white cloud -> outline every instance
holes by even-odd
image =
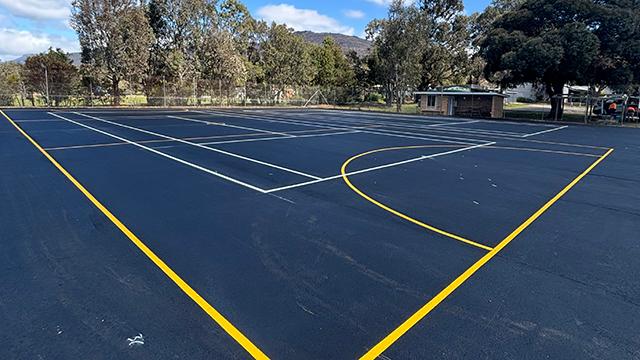
[[[63,20],[68,19],[70,15],[69,0],[0,0],[0,5],[4,6],[11,14],[33,20]]]
[[[284,23],[291,27],[297,31],[301,31],[305,30],[317,32],[327,32],[340,33],[353,36],[354,28],[342,24],[335,19],[319,13],[315,10],[309,9],[300,9],[288,4],[279,4],[277,5],[268,5],[258,9],[257,14],[264,20],[268,22]]]
[[[360,19],[364,17],[365,15],[365,13],[359,10],[344,10],[343,13],[346,17],[356,19]]]
[[[0,59],[5,60],[13,59],[26,54],[33,54],[42,52],[48,50],[49,47],[58,48],[68,52],[75,52],[79,51],[79,42],[74,38],[70,38],[58,36],[53,36],[46,34],[36,34],[29,31],[6,28],[0,28]]]

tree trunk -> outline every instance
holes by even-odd
[[[551,111],[547,114],[546,119],[554,120],[556,121],[561,120],[563,116],[564,105],[563,96],[562,98],[565,82],[557,82],[555,83],[547,83],[546,86],[547,95],[549,96],[551,105]]]
[[[120,104],[120,93],[119,84],[120,80],[117,78],[113,78],[112,81],[112,95],[113,97],[112,102],[114,106],[119,106]]]

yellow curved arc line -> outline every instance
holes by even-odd
[[[416,149],[421,148],[436,147],[432,145],[418,145],[412,146],[393,147],[373,150],[356,155],[344,162],[341,168],[342,177],[346,184],[355,192],[366,200],[383,209],[401,218],[426,229],[439,234],[490,252],[492,248],[488,246],[468,239],[428,224],[414,218],[392,208],[374,199],[352,184],[348,176],[347,169],[348,165],[355,160],[362,157],[376,153],[381,152],[397,150]],[[465,146],[446,145],[443,147],[463,147]]]
[[[376,359],[408,331],[426,316],[481,268],[485,265],[502,250],[522,232],[527,228],[578,183],[597,166],[615,150],[612,148],[602,155],[585,170],[539,209],[490,251],[472,265],[442,290],[395,329],[360,358],[360,360],[372,360]]]
[[[86,198],[108,218],[123,233],[166,275],[190,298],[203,310],[229,335],[250,354],[254,359],[270,359],[227,319],[200,295],[185,281],[176,273],[129,229],[112,213],[100,202],[56,160],[29,135],[1,110],[0,113],[70,181],[74,185],[84,194]]]

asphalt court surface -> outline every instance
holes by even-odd
[[[6,326],[0,333],[0,357],[188,358],[365,359],[483,358],[500,359],[577,358],[640,359],[639,311],[640,205],[640,143],[638,130],[541,123],[523,123],[310,109],[246,109],[156,110],[70,109],[50,111],[6,109],[0,126],[2,223],[2,264],[0,318]],[[131,343],[138,334],[145,344]]]

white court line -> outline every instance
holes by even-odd
[[[377,133],[384,131],[386,136],[390,132],[412,136],[411,138],[415,138],[415,135],[429,136],[431,141],[435,138],[455,140],[457,141],[449,141],[439,140],[443,142],[454,143],[459,144],[461,140],[466,144],[473,144],[487,141],[479,139],[454,137],[450,135],[460,135],[467,136],[472,135],[488,137],[499,137],[498,135],[508,136],[508,138],[517,138],[521,137],[522,133],[507,133],[470,129],[449,129],[445,130],[433,129],[428,125],[396,125],[392,123],[367,120],[359,120],[354,124],[359,125],[369,124],[384,127],[397,127],[405,130],[405,131],[389,129],[377,129]],[[354,121],[329,118],[322,114],[322,119],[315,118],[313,124],[316,125],[322,124],[336,127],[340,126],[346,129],[353,128]],[[228,116],[244,118],[248,118],[265,121],[273,119],[272,115],[261,116],[260,118],[253,118],[249,115],[244,114],[232,115],[228,112]],[[289,118],[284,119],[280,118],[276,121],[284,121],[295,122],[312,125],[306,122],[311,120],[303,120],[299,117]],[[414,132],[406,132],[411,130],[415,131],[417,130],[442,132],[449,135],[421,134],[417,134]]]
[[[45,150],[50,151],[68,150],[103,147],[131,145],[125,142],[115,142],[111,143],[105,143],[91,144],[75,145],[55,147],[45,148]],[[235,135],[215,135],[211,136],[189,137],[182,138],[182,139],[191,141],[196,140],[208,140],[226,138],[231,138],[249,136],[263,136],[267,134],[239,134]],[[138,141],[138,143],[144,144],[159,143],[168,143],[172,142],[171,140],[159,139],[151,140]],[[295,133],[305,133],[327,131],[326,129],[315,129],[313,130],[307,130],[295,131]],[[283,139],[300,136],[293,133],[287,133],[290,137],[277,137]],[[174,147],[172,146],[153,146],[157,149]],[[327,134],[319,134],[322,135],[335,135],[340,133],[334,133]],[[251,140],[258,140],[263,138],[257,138],[255,139],[248,139]],[[54,121],[64,122],[64,121],[57,119]],[[361,131],[352,131],[355,133]],[[268,138],[272,140],[276,138]],[[208,143],[200,143],[203,144],[210,144]]]
[[[520,137],[524,134],[520,132],[500,131],[483,129],[463,128],[464,127],[448,128],[445,130],[435,130],[432,128],[450,125],[458,125],[470,122],[465,122],[442,124],[421,125],[419,124],[401,124],[385,121],[363,120],[358,119],[353,121],[349,120],[342,120],[324,116],[322,116],[322,123],[334,123],[351,124],[355,122],[359,124],[374,124],[389,127],[403,129],[407,131],[416,130],[432,130],[454,135],[472,135],[497,136]]]
[[[367,130],[362,130],[363,127],[344,126],[339,124],[332,126],[332,129],[339,130],[359,130],[363,133],[395,137],[414,139],[424,140],[461,145],[475,145],[480,142],[484,142],[487,140],[464,138],[459,138],[448,136],[434,135],[428,134],[419,136],[411,136],[414,134],[395,130],[390,130],[382,129],[377,131]],[[270,122],[277,122],[312,127],[327,128],[327,126],[318,125],[313,123],[309,123],[303,120],[289,119],[284,119],[274,120],[273,118],[255,117],[246,114],[230,115],[212,112],[196,111],[199,113],[210,115],[225,115],[233,117],[254,119],[254,120]]]
[[[441,156],[448,155],[460,152],[488,146],[495,145],[495,142],[489,142],[487,143],[481,144],[453,150],[445,152],[428,155],[402,161],[387,164],[355,171],[345,174],[346,176],[350,176],[369,172],[392,167],[423,160],[436,158]],[[272,189],[266,190],[266,193],[271,193],[291,189],[310,185],[342,178],[343,174],[341,174],[312,181],[305,182]]]
[[[524,135],[521,137],[525,138],[529,137],[546,133],[561,130],[569,127],[565,125],[566,126],[563,126],[555,128],[537,132]]]
[[[434,127],[457,125],[480,122],[479,120],[466,121],[462,122],[455,122],[432,124],[426,125],[422,124],[400,123],[384,120],[373,120],[365,118],[358,118],[351,120],[346,120],[338,118],[334,116],[323,114],[322,115],[316,114],[314,119],[324,124],[346,124],[350,125],[355,123],[358,124],[370,124],[407,129],[419,129],[428,130]],[[478,134],[489,135],[500,135],[518,137],[524,134],[521,132],[516,132],[485,129],[463,128],[451,128],[453,129],[442,130],[442,132],[451,133],[451,132],[478,135]],[[298,119],[302,118],[302,115],[293,115]],[[272,116],[276,113],[274,112],[266,112]],[[303,122],[308,120],[299,120]],[[287,114],[291,116],[293,114]]]
[[[357,117],[364,117],[373,115],[376,116],[388,118],[405,118],[420,122],[436,122],[434,121],[442,122],[451,121],[451,118],[419,115],[396,114],[371,111],[342,110],[326,109],[318,111],[314,110],[315,113],[324,112],[334,112],[351,115]],[[553,127],[557,126],[557,125],[535,122],[519,122],[503,120],[496,120],[482,119],[479,121],[483,122],[505,124],[521,125],[526,126]],[[475,119],[459,117],[454,119],[463,120],[473,120]]]
[[[101,143],[97,144],[79,145],[67,146],[57,147],[45,148],[45,150],[50,151],[66,150],[77,149],[93,148],[106,147],[124,145],[130,145],[129,143],[125,142],[114,142],[112,143]],[[59,121],[63,121],[61,120],[56,120]]]
[[[504,139],[512,141],[525,142],[540,144],[563,146],[568,147],[587,148],[591,149],[608,150],[608,148],[599,146],[580,144],[575,143],[557,142],[538,140],[522,138],[523,137],[505,137],[496,135],[492,136],[477,134],[475,135],[479,137]],[[421,136],[443,137],[449,139],[461,139],[453,137],[429,134],[425,134]],[[544,126],[548,127],[557,125],[526,124],[512,123],[516,125],[527,125]],[[483,139],[476,139],[466,138],[466,141],[478,141],[476,142],[488,141]],[[429,128],[431,129],[423,129],[426,131],[447,132],[443,130]],[[502,123],[502,121],[493,121],[481,120],[481,122],[496,123]],[[430,139],[414,137],[409,137],[412,138],[437,141],[439,141],[432,138]],[[383,135],[393,136],[393,135],[385,133],[377,133]],[[382,129],[378,131],[394,131],[392,130],[386,130]],[[301,121],[299,120],[290,120],[293,121]],[[511,122],[503,122],[507,124]],[[474,144],[466,142],[470,145]]]
[[[74,114],[95,120],[107,123],[140,132],[159,137],[182,143],[207,150],[219,153],[236,158],[259,164],[277,169],[313,179],[320,179],[320,177],[292,169],[270,163],[244,156],[218,149],[206,146],[166,135],[130,126],[88,115],[83,114],[75,111]]]
[[[189,121],[206,124],[209,125],[213,125],[233,128],[252,131],[265,133],[273,135],[277,135],[289,137],[289,136],[293,136],[285,133],[271,131],[260,129],[248,127],[233,125],[217,122],[213,122],[177,116],[167,115],[167,117],[180,120]]]
[[[34,122],[32,123],[47,122],[62,122],[61,120],[57,119],[34,119],[32,120],[16,120],[13,122],[20,123],[29,123]]]
[[[425,126],[434,127],[449,126],[466,124],[477,123],[481,121],[479,120],[473,120],[469,121],[459,122],[446,123],[438,124],[427,125]]]
[[[133,141],[84,124],[50,112],[48,114],[85,128],[130,144],[164,157],[185,165],[231,182],[262,193],[266,193],[266,190],[241,181],[207,168],[195,164],[146,146]]]
[[[242,143],[247,142],[270,141],[278,140],[295,139],[302,138],[319,137],[339,135],[360,133],[361,131],[356,130],[352,131],[337,132],[322,134],[313,134],[294,136],[295,135],[285,137],[281,136],[277,137],[272,137],[251,139],[231,140],[200,143],[202,145],[214,145],[223,144]],[[177,145],[165,145],[163,146],[153,147],[157,149],[171,148]]]
[[[323,129],[328,130],[344,130],[345,128],[323,126],[323,125],[300,123],[299,121],[280,118],[266,118],[262,115],[242,114],[234,114],[213,110],[204,111],[192,110],[191,113],[197,113],[206,115],[211,116],[222,116],[243,119],[247,119],[267,122],[272,123],[282,123],[291,125],[295,125],[305,127],[311,127]]]
[[[351,116],[350,118],[355,120],[342,120],[331,115],[323,114],[322,112],[313,113],[314,117],[320,115],[324,120],[335,121],[339,121],[353,123],[353,121],[366,122],[372,122],[385,125],[405,128],[428,129],[435,127],[466,124],[482,122],[495,123],[500,123],[496,121],[490,121],[465,119],[461,122],[451,122],[431,124],[420,124],[405,122],[398,123],[391,119],[382,117],[380,120],[373,120],[369,117],[361,116]],[[483,133],[519,137],[524,133],[509,131],[484,129],[466,128],[454,128],[452,129],[447,129],[446,132],[460,132]],[[270,114],[275,114],[278,112],[272,111],[267,112]]]

